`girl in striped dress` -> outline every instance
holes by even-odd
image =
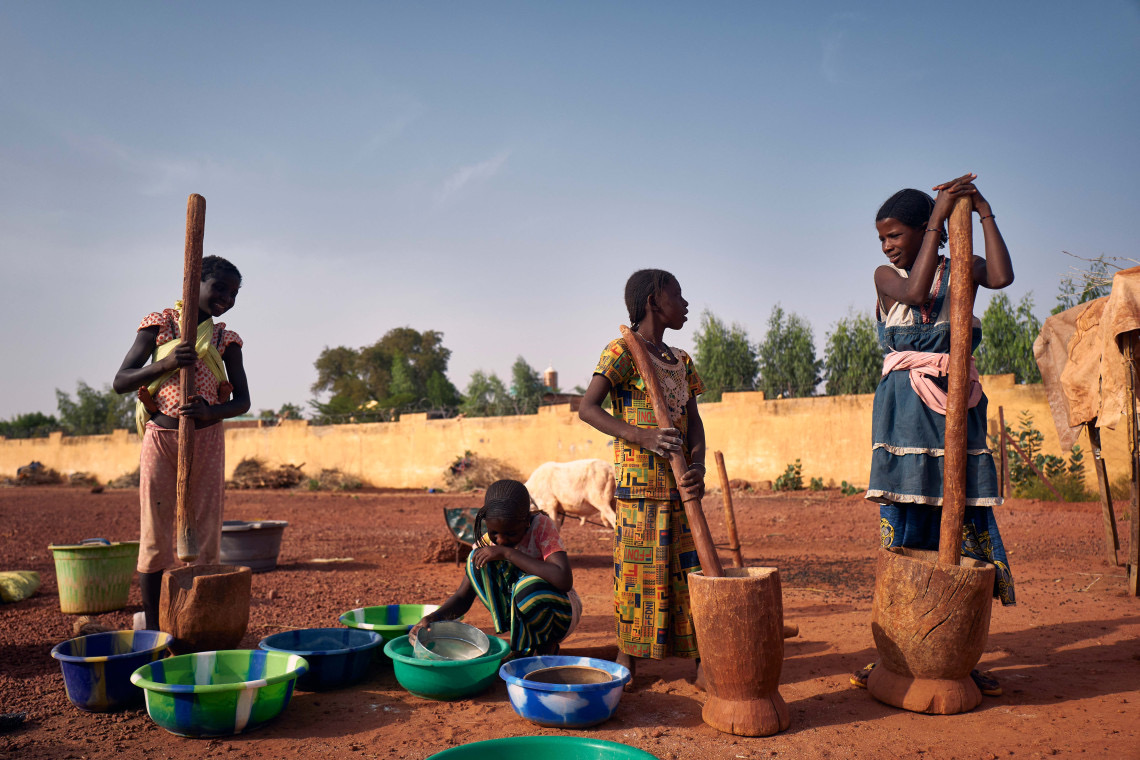
[[[581,616],[581,602],[573,587],[573,575],[565,548],[553,521],[543,513],[531,513],[529,494],[524,484],[514,480],[499,480],[487,488],[483,505],[475,519],[476,543],[468,559],[464,578],[455,593],[435,611],[425,616],[408,633],[413,641],[421,629],[436,621],[457,619],[467,612],[478,597],[490,612],[496,633],[508,632],[511,651],[520,655],[557,654],[560,643],[576,628]]]

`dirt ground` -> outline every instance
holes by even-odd
[[[981,663],[1001,680],[1005,693],[960,716],[921,716],[885,706],[848,683],[849,673],[876,659],[869,618],[878,535],[876,509],[858,497],[803,492],[789,496],[736,496],[736,507],[746,563],[780,568],[786,621],[798,623],[802,635],[786,642],[780,690],[791,712],[791,728],[772,737],[748,739],[720,733],[701,722],[702,694],[691,683],[693,664],[679,659],[650,663],[638,674],[637,691],[624,696],[614,718],[584,734],[640,747],[661,758],[1040,758],[1050,756],[1140,758],[1140,600],[1126,595],[1124,570],[1105,561],[1099,505],[1014,501],[997,510],[1016,581],[1017,607],[994,607],[989,641]],[[20,603],[0,606],[0,712],[26,711],[27,723],[0,736],[0,756],[27,758],[305,758],[309,757],[424,758],[447,747],[490,738],[560,732],[535,726],[514,715],[501,682],[474,699],[432,703],[401,690],[387,663],[379,663],[365,683],[337,692],[298,693],[280,719],[250,734],[221,740],[191,740],[173,736],[152,723],[143,708],[116,714],[84,714],[67,701],[58,664],[48,654],[54,644],[70,637],[73,617],[60,613],[50,545],[101,535],[116,541],[137,539],[137,494],[126,490],[99,494],[68,487],[0,488],[0,569],[37,569],[44,579],[39,595]],[[442,601],[457,586],[461,571],[451,563],[423,563],[429,542],[447,536],[440,507],[479,504],[479,496],[405,492],[331,493],[230,491],[227,496],[227,519],[288,519],[278,570],[253,576],[253,602],[245,647],[284,629],[335,625],[339,613],[362,605]],[[564,646],[564,653],[613,657],[610,533],[572,520],[562,528],[586,611],[581,627]],[[124,628],[140,604],[136,586],[125,609],[101,616],[109,624]],[[704,500],[716,540],[723,542],[719,496]],[[487,629],[490,616],[477,604],[467,621]],[[327,558],[353,558],[345,562],[315,562]]]

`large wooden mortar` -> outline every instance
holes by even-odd
[[[720,731],[740,736],[768,736],[787,729],[790,724],[789,711],[778,690],[783,658],[783,632],[782,593],[778,570],[771,567],[725,568],[723,577],[710,577],[698,572],[689,575],[690,598],[708,698],[701,713],[704,722]]]
[[[189,566],[167,571],[163,574],[159,613],[160,629],[175,636],[169,648],[176,654],[236,648],[247,630],[251,597],[251,570],[247,567],[215,564]]]
[[[960,565],[937,564],[938,552],[893,547],[879,552],[872,618],[872,630],[879,657],[878,665],[871,671],[867,686],[870,694],[883,703],[912,711],[931,714],[954,714],[971,710],[981,702],[982,696],[970,675],[983,653],[988,634],[995,575],[994,565],[962,556]]]

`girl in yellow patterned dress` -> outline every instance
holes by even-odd
[[[623,338],[615,339],[604,349],[580,408],[580,418],[601,432],[614,436],[617,513],[614,546],[616,630],[620,662],[635,673],[637,659],[670,657],[699,658],[689,602],[687,574],[700,569],[693,540],[667,456],[680,449],[690,466],[679,484],[703,494],[705,469],[705,439],[695,397],[705,389],[686,352],[667,346],[662,340],[665,329],[679,330],[687,319],[687,305],[675,276],[662,270],[641,270],[630,276],[624,292],[632,329],[651,355],[674,427],[659,428],[644,385]],[[601,408],[608,393],[612,402],[613,414]]]

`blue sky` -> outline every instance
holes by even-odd
[[[742,325],[759,341],[775,303],[811,321],[819,348],[836,319],[873,306],[872,270],[883,261],[872,222],[878,205],[899,187],[923,187],[975,170],[1010,247],[1018,280],[1007,292],[1015,301],[1031,291],[1043,318],[1073,260],[1061,252],[1140,258],[1134,242],[1140,118],[1140,4],[1110,0],[1079,7],[1066,3],[711,3],[134,3],[0,2],[0,310],[6,363],[0,378],[0,417],[56,409],[54,390],[110,383],[142,317],[180,296],[186,196],[194,191],[207,197],[205,251],[231,258],[245,275],[241,296],[225,321],[243,336],[254,410],[309,401],[316,355],[326,346],[370,344],[394,326],[441,330],[452,353],[450,377],[461,390],[477,368],[505,377],[518,354],[539,370],[553,362],[564,388],[587,382],[601,349],[626,319],[621,288],[632,270],[651,265],[675,272],[692,307],[689,326],[665,340],[688,349],[702,308]]]

